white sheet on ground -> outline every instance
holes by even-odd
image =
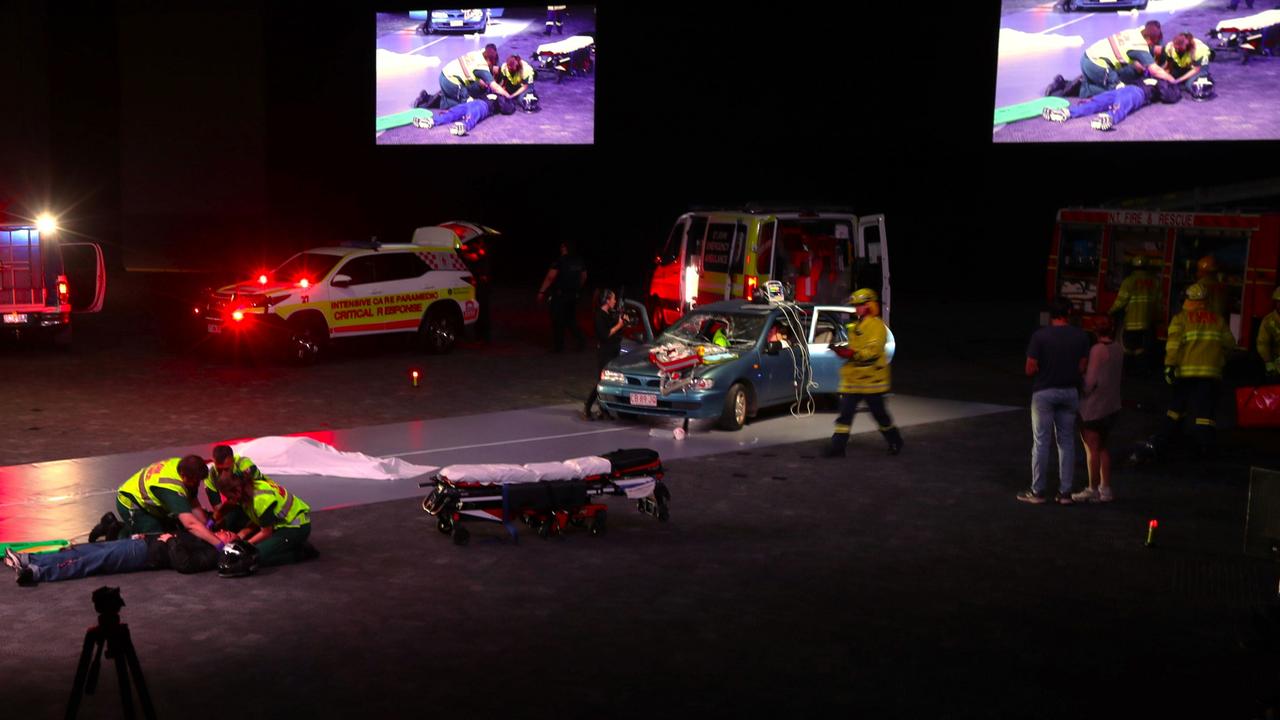
[[[371,456],[356,452],[342,452],[330,445],[310,438],[268,436],[230,446],[236,455],[248,457],[265,475],[320,475],[347,478],[386,480],[406,479],[436,472],[439,467],[415,465],[396,458],[386,458]]]
[[[1007,28],[1001,28],[999,32],[998,56],[1003,59],[1016,55],[1032,54],[1059,50],[1063,48],[1080,47],[1085,43],[1081,35],[1067,35],[1027,33]]]

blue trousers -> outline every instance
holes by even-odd
[[[1086,101],[1071,108],[1071,117],[1082,117],[1086,115],[1101,113],[1107,113],[1112,116],[1113,124],[1119,124],[1130,114],[1146,104],[1146,97],[1144,89],[1140,86],[1134,85],[1126,85],[1125,87],[1100,93]]]
[[[147,541],[140,539],[126,539],[78,545],[62,551],[47,553],[34,553],[27,556],[30,566],[34,569],[35,579],[40,582],[59,581],[97,575],[126,573],[150,569],[148,565]]]
[[[490,115],[490,103],[486,100],[471,100],[462,104],[457,105],[435,115],[434,120],[436,126],[454,122],[461,121],[469,132],[481,121]]]

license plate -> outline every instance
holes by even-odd
[[[28,314],[12,313],[7,313],[3,315],[3,322],[7,324],[11,324],[26,323],[28,320]]]
[[[221,331],[221,325],[209,323],[207,327],[208,332],[212,334],[219,334]]]
[[[463,25],[463,21],[451,21],[450,23],[451,27],[460,27]]]
[[[657,407],[657,396],[652,394],[642,393],[630,393],[629,400],[631,405],[653,407]]]

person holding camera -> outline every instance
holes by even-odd
[[[612,290],[604,289],[601,293],[601,303],[595,313],[594,324],[597,341],[597,369],[590,393],[586,401],[582,414],[583,420],[593,420],[592,406],[598,403],[598,383],[600,374],[608,363],[619,355],[621,348],[622,330],[625,325],[625,319],[618,307],[618,297]],[[605,417],[602,405],[600,417]]]

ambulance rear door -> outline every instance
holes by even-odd
[[[882,213],[858,218],[853,275],[854,289],[868,287],[877,290],[880,298],[881,316],[887,326],[890,322],[891,292],[890,271],[885,230],[885,219]]]

